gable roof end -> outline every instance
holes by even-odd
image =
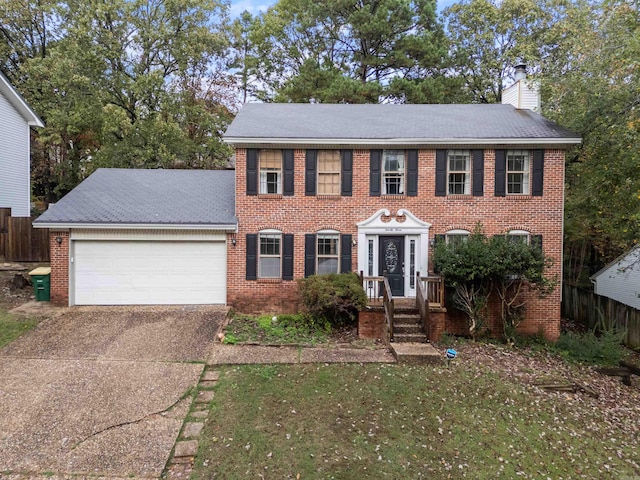
[[[0,71],[0,92],[20,114],[30,126],[39,127],[44,127],[44,123],[18,92],[4,75]]]

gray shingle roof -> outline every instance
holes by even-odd
[[[142,224],[193,225],[236,225],[235,208],[235,172],[218,170],[175,170],[109,169],[99,169],[90,176],[37,219],[34,224]]]
[[[447,139],[577,139],[578,135],[563,128],[530,110],[520,110],[510,105],[492,104],[429,104],[425,105],[407,104],[377,104],[355,105],[331,104],[263,104],[255,103],[244,105],[226,132],[225,139],[231,143],[242,143],[244,139],[342,139],[367,140],[402,139],[428,141]]]

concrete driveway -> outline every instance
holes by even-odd
[[[191,397],[186,395],[197,383],[227,309],[217,307],[191,307],[79,307],[64,309],[0,351],[0,477],[16,474],[23,478],[41,475],[87,475],[110,478],[159,478],[191,404]]]

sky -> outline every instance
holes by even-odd
[[[230,11],[232,18],[239,16],[239,14],[245,10],[247,10],[253,15],[266,11],[267,8],[276,2],[276,0],[231,0],[231,11]],[[453,4],[457,0],[437,0],[438,12],[440,12],[445,8]]]

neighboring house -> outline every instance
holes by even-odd
[[[30,183],[30,126],[43,127],[44,123],[40,119],[2,73],[0,73],[0,208],[11,208],[11,215],[15,217],[30,217],[31,192]]]
[[[640,245],[637,245],[621,256],[590,277],[594,285],[594,293],[611,299],[634,308],[640,310]]]
[[[33,226],[50,229],[51,268],[51,299],[55,304],[72,305],[174,304],[226,304],[227,234],[235,231],[237,222],[234,213],[234,171],[99,169],[37,219]]]
[[[386,271],[395,297],[415,297],[417,271],[426,276],[433,268],[430,252],[436,236],[457,242],[481,222],[487,235],[505,234],[541,244],[545,254],[555,261],[548,274],[561,278],[565,148],[580,142],[580,138],[528,109],[519,109],[511,105],[387,105],[246,104],[226,131],[225,140],[235,148],[235,188],[233,171],[97,171],[35,223],[51,229],[52,301],[63,304],[148,303],[226,303],[243,312],[289,312],[298,308],[297,280],[311,274],[352,271],[375,277]],[[555,338],[560,334],[560,288],[544,298],[532,297],[521,331]],[[459,316],[448,312],[446,331],[458,334]],[[173,291],[191,287],[203,290],[197,301]],[[495,309],[488,325],[495,331],[502,327]],[[165,265],[165,258],[184,253],[184,259]]]

